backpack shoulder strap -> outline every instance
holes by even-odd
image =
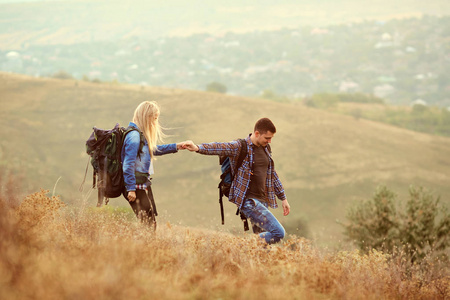
[[[143,134],[139,129],[132,126],[128,126],[128,127],[125,131],[123,135],[123,139],[122,143],[123,143],[127,134],[132,131],[138,131],[140,135],[140,144],[138,153],[138,157],[140,157],[140,154],[143,153],[143,148],[145,143],[144,139],[144,135]]]
[[[235,172],[228,172],[231,177],[231,181],[233,181],[236,173],[239,168],[242,164],[243,161],[247,154],[247,144],[245,140],[243,139],[238,139],[238,140],[241,144],[241,146],[239,150],[239,155],[237,161],[237,163],[234,170],[229,170]],[[224,225],[224,218],[223,201],[222,199],[225,194],[224,193],[222,188],[224,183],[225,173],[222,173],[221,177],[221,181],[219,184],[219,201],[221,213],[222,225]],[[230,158],[226,156],[221,156],[219,160],[220,165],[224,165],[223,164],[226,159],[230,160]]]
[[[236,173],[240,166],[241,166],[244,159],[247,155],[248,150],[247,147],[247,143],[245,139],[239,139],[239,140],[241,143],[241,148],[237,163],[236,168]],[[236,215],[240,214],[240,216],[244,226],[244,231],[248,231],[249,229],[248,221],[246,216],[241,212],[239,208],[237,208]]]
[[[240,167],[241,166],[244,159],[247,155],[247,143],[245,139],[239,139],[241,146],[238,158],[233,175],[233,178],[237,171]]]

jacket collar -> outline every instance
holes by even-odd
[[[139,130],[139,128],[135,123],[130,121],[129,124],[129,126],[133,127]]]

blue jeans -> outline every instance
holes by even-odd
[[[244,203],[241,208],[241,212],[248,218],[249,218],[251,222],[259,227],[264,231],[259,234],[261,238],[264,238],[267,243],[271,244],[279,242],[285,235],[285,230],[281,224],[269,210],[266,203],[261,202],[256,199],[246,199]]]

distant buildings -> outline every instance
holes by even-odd
[[[29,45],[26,49],[0,52],[0,70],[27,74],[35,76],[51,76],[57,72],[64,71],[79,79],[85,78],[138,84],[145,83],[151,86],[180,87],[203,90],[209,82],[219,82],[227,87],[227,93],[248,96],[260,95],[262,91],[271,90],[276,94],[291,97],[325,92],[360,93],[372,94],[393,103],[409,104],[413,99],[427,99],[428,104],[439,103],[446,108],[450,102],[450,80],[447,74],[450,67],[450,57],[446,51],[447,40],[441,35],[450,22],[449,18],[406,19],[393,22],[363,22],[354,26],[330,26],[326,28],[312,28],[308,27],[265,32],[229,33],[218,36],[202,34],[181,38],[161,38],[153,40],[136,39],[66,45]]]

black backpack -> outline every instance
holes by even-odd
[[[138,156],[141,154],[144,144],[144,138],[142,133],[134,127],[130,126],[127,128],[121,127],[117,123],[114,128],[109,130],[105,130],[94,127],[92,133],[86,142],[86,151],[91,157],[90,161],[93,168],[93,188],[97,187],[98,191],[98,207],[102,205],[104,198],[107,205],[109,198],[116,198],[123,194],[125,188],[123,174],[121,155],[123,143],[126,135],[130,132],[135,130],[140,133],[140,146]],[[87,172],[87,165],[86,170],[85,179]]]
[[[220,176],[221,181],[220,181],[218,186],[219,190],[219,201],[221,213],[222,225],[224,225],[223,197],[224,196],[229,197],[230,188],[234,179],[235,174],[242,164],[243,161],[247,154],[247,144],[245,139],[237,139],[241,144],[241,148],[235,168],[232,173],[230,159],[228,156],[219,156],[219,163],[221,167],[222,174]],[[241,212],[241,218],[244,222],[244,229],[248,231],[248,224],[247,220]],[[238,216],[239,212],[239,208],[236,213]]]

